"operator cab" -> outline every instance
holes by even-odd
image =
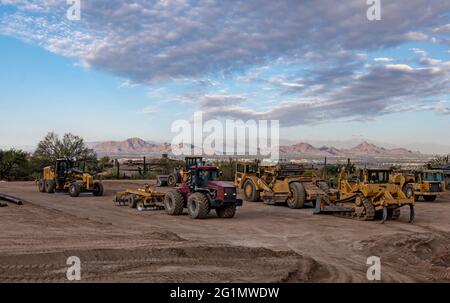
[[[371,169],[367,170],[367,181],[372,184],[384,184],[389,183],[389,171],[387,170],[369,170]]]
[[[196,166],[191,168],[193,180],[192,185],[198,188],[206,188],[208,184],[209,181],[213,181],[218,180],[220,176],[220,172],[218,168],[217,167],[207,166],[199,166],[201,167]]]
[[[426,171],[421,174],[421,178],[422,182],[443,182],[444,180],[444,176],[442,172],[438,172]]]

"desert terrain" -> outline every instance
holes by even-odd
[[[102,198],[84,195],[74,199],[63,193],[49,194],[39,193],[34,182],[0,182],[0,192],[19,197],[25,201],[24,205],[11,204],[0,209],[0,282],[66,282],[66,258],[77,255],[81,261],[82,282],[366,282],[367,258],[371,256],[381,256],[382,282],[450,282],[450,191],[435,202],[416,202],[416,223],[408,224],[409,208],[403,208],[399,221],[389,221],[382,225],[379,221],[365,222],[325,215],[314,215],[311,208],[293,210],[286,207],[244,202],[234,219],[218,219],[212,211],[206,220],[191,220],[187,214],[180,216],[168,216],[162,211],[143,211],[113,205],[115,191],[142,186],[147,181],[105,181],[105,194]]]

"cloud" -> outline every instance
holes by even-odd
[[[72,22],[65,19],[66,2],[60,1],[2,1],[2,5],[15,6],[19,11],[4,17],[1,23],[1,32],[35,42],[53,52],[67,56],[79,58],[95,68],[127,78],[137,83],[151,83],[155,81],[201,77],[210,74],[232,74],[256,65],[264,65],[278,59],[291,60],[305,60],[302,55],[315,53],[307,60],[326,61],[331,60],[342,51],[352,52],[385,49],[410,41],[428,40],[427,32],[443,24],[445,16],[442,12],[450,11],[450,3],[446,1],[410,0],[396,1],[383,7],[383,22],[368,22],[366,18],[367,5],[365,1],[357,0],[348,1],[344,4],[336,3],[336,9],[331,9],[328,0],[305,1],[259,1],[255,0],[227,1],[212,0],[204,1],[173,0],[169,1],[122,1],[116,0],[106,1],[96,0],[84,1],[82,7],[82,21]]]
[[[417,48],[410,49],[422,58],[405,60],[380,57],[369,60],[371,53],[377,53],[409,43],[450,43],[442,37],[447,30],[450,1],[402,0],[383,3],[383,21],[370,23],[366,17],[366,1],[350,0],[330,6],[330,0],[290,0],[272,1],[244,0],[229,1],[213,0],[204,1],[174,0],[145,1],[141,0],[95,0],[83,1],[80,21],[71,22],[64,16],[68,7],[65,1],[51,0],[21,1],[1,0],[0,5],[16,8],[0,14],[0,34],[14,36],[58,54],[77,59],[85,66],[127,79],[119,87],[132,87],[139,84],[155,88],[164,87],[169,89],[160,92],[153,90],[152,98],[192,104],[215,117],[278,119],[285,126],[320,123],[333,120],[366,121],[392,112],[397,108],[425,108],[449,92],[449,64],[428,57],[427,51]],[[184,88],[173,92],[166,84],[183,82]],[[142,113],[155,113],[155,107],[143,108]],[[445,113],[446,107],[440,110],[428,107],[436,112]],[[223,82],[233,83],[224,87]]]
[[[419,55],[423,56],[427,56],[428,54],[427,52],[421,49],[417,48],[411,48],[410,50]]]
[[[372,59],[376,62],[390,62],[394,60],[392,58],[384,57],[380,57],[378,58],[377,58]]]
[[[393,64],[384,66],[375,66],[346,86],[336,88],[321,95],[321,98],[298,99],[283,103],[266,111],[257,111],[240,106],[228,107],[215,107],[206,111],[210,117],[229,117],[246,120],[253,119],[262,119],[279,120],[282,126],[292,126],[304,124],[317,124],[325,121],[342,120],[366,121],[371,118],[400,111],[396,109],[420,108],[416,104],[423,103],[440,95],[445,97],[450,86],[449,70],[445,68],[414,68],[405,64]],[[434,110],[443,114],[448,113],[448,108],[432,106],[428,107],[424,106],[420,110]],[[407,106],[398,106],[405,103],[406,101]]]
[[[432,30],[432,32],[437,33],[450,32],[450,24],[445,24],[447,25],[444,25],[437,27]]]

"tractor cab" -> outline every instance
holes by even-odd
[[[420,176],[422,182],[443,182],[444,180],[444,176],[442,171],[438,171],[426,170],[421,173]]]
[[[443,171],[435,170],[423,170],[419,175],[419,182],[424,189],[432,193],[439,193],[444,191],[445,189],[445,180],[444,176]]]
[[[239,188],[243,188],[243,184],[247,177],[252,176],[259,176],[259,167],[258,162],[255,161],[251,162],[247,162],[241,161],[236,164],[235,181],[235,185]]]
[[[55,169],[56,180],[58,187],[65,183],[68,173],[74,169],[78,169],[79,165],[79,163],[74,160],[66,158],[62,158],[64,159],[58,159],[56,160]]]
[[[208,186],[209,181],[215,181],[219,179],[221,173],[217,167],[209,166],[192,166],[190,172],[191,170],[191,186],[195,188],[207,188]]]
[[[366,183],[375,184],[384,184],[389,183],[390,170],[386,169],[367,169],[364,175],[365,175],[365,181]]]

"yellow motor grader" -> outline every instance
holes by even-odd
[[[328,195],[332,196],[333,192],[322,178],[314,176],[312,172],[301,165],[290,163],[281,163],[271,166],[260,166],[256,160],[252,162],[238,162],[236,167],[235,182],[235,186],[243,190],[246,201],[255,202],[262,200],[267,204],[287,203],[287,206],[293,209],[302,208],[306,202],[310,202],[315,203],[318,196]]]
[[[400,186],[405,194],[409,198],[413,196],[416,202],[422,197],[424,201],[431,202],[435,201],[438,196],[442,194],[445,190],[445,183],[444,174],[442,170],[421,170],[423,171],[407,172],[396,172],[391,174],[389,181]]]
[[[399,219],[400,213],[400,208],[406,206],[410,206],[410,223],[415,219],[414,203],[414,199],[405,195],[400,186],[389,182],[389,176],[391,171],[387,169],[378,168],[359,170],[354,175],[348,175],[344,166],[340,172],[338,183],[338,195],[336,200],[334,197],[324,196],[320,197],[316,206],[315,213],[333,213],[334,215],[369,221],[381,218],[383,224],[387,219],[394,220]]]
[[[42,178],[37,181],[39,192],[54,193],[57,191],[67,191],[71,197],[78,197],[83,192],[89,192],[96,196],[103,196],[103,186],[100,180],[95,180],[92,174],[81,169],[80,167],[80,163],[73,159],[63,158],[65,159],[57,159],[54,166],[45,167],[43,170]]]

